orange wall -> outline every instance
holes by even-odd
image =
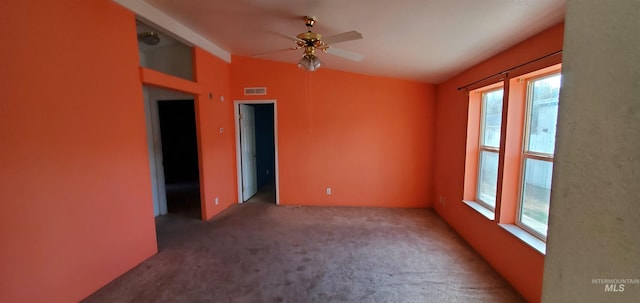
[[[293,63],[284,63],[234,56],[231,65],[231,95],[234,100],[265,99],[277,99],[280,194],[280,203],[284,205],[333,205],[395,207],[429,207],[432,196],[433,160],[435,128],[435,89],[433,85],[403,80],[354,74],[332,70],[326,67],[312,73],[302,71]],[[263,96],[243,96],[243,87],[265,86],[269,95]],[[324,194],[327,187],[332,187],[332,196]]]
[[[237,202],[237,195],[235,157],[235,144],[233,110],[233,102],[229,95],[230,78],[230,64],[225,62],[201,49],[194,47],[194,65],[195,79],[202,88],[203,93],[196,96],[196,103],[198,139],[200,163],[200,176],[204,202],[203,218],[208,219]],[[219,197],[219,204],[215,205],[215,197]],[[220,127],[225,130],[220,133]],[[225,98],[222,102],[220,97]]]
[[[465,91],[458,91],[457,88],[501,71],[562,49],[564,24],[559,24],[472,68],[437,86],[437,128],[435,158],[434,200],[438,201],[441,196],[445,200],[444,204],[437,203],[433,206],[439,214],[480,254],[528,300],[534,302],[540,302],[544,256],[543,256],[498,226],[462,203],[465,171],[465,150],[467,126],[468,98]]]
[[[76,302],[156,252],[156,243],[141,87],[138,70],[138,59],[134,15],[108,0],[29,1],[7,0],[0,2],[0,36],[4,42],[0,48],[0,86],[0,302]]]

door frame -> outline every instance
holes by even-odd
[[[202,214],[201,219],[205,221],[204,209],[205,205],[204,201],[203,172],[203,166],[200,147],[200,134],[198,118],[199,112],[197,100],[197,96],[193,93],[179,91],[169,87],[163,87],[153,86],[143,83],[143,99],[145,110],[146,130],[151,181],[152,197],[154,208],[154,217],[165,215],[168,213],[163,162],[162,145],[159,117],[159,102],[183,100],[188,100],[193,102],[195,115],[199,174],[200,209]],[[162,91],[162,97],[158,97],[157,94],[152,92],[156,89]]]
[[[234,119],[236,143],[235,145],[236,153],[237,186],[238,198],[238,204],[242,204],[242,178],[241,155],[239,110],[241,104],[249,105],[254,104],[273,104],[274,114],[274,139],[275,175],[276,205],[280,205],[279,171],[278,142],[277,99],[271,99],[269,100],[234,100]]]
[[[165,179],[163,165],[162,142],[161,141],[159,115],[159,100],[153,100],[149,97],[146,97],[145,104],[146,108],[148,105],[147,120],[147,126],[148,146],[150,162],[152,188],[153,190],[154,214],[156,216],[166,215],[168,211],[166,196]]]

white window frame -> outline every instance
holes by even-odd
[[[546,242],[546,235],[540,233],[521,221],[524,198],[524,194],[526,166],[527,159],[532,159],[554,163],[554,154],[529,151],[530,124],[533,93],[533,83],[536,81],[556,76],[557,75],[561,75],[561,71],[557,71],[550,72],[527,79],[526,105],[524,121],[524,130],[522,138],[522,154],[520,166],[520,173],[519,192],[517,204],[517,211],[515,221],[516,225],[541,240]]]
[[[483,201],[480,197],[481,174],[482,162],[481,158],[482,152],[490,152],[495,153],[499,158],[500,150],[500,146],[496,147],[483,145],[485,128],[485,113],[486,95],[493,92],[502,90],[504,94],[504,86],[501,85],[497,87],[485,90],[478,92],[481,94],[480,107],[480,128],[478,142],[479,147],[478,152],[476,184],[476,196],[475,198],[477,202],[486,208],[491,210],[491,211],[495,212],[495,205],[493,206],[487,202]],[[496,190],[496,203],[497,201],[497,195],[498,195]],[[504,104],[502,106],[502,110],[504,110]],[[501,120],[501,126],[504,121]],[[499,170],[499,164],[496,169]]]

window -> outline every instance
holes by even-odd
[[[523,149],[522,159],[521,191],[519,205],[519,210],[516,223],[520,226],[542,239],[546,238],[551,186],[558,106],[561,75],[557,73],[533,79],[528,82],[528,88]]]
[[[504,229],[527,243],[540,252],[544,253],[549,213],[550,198],[558,113],[559,95],[561,84],[561,64],[556,64],[536,70],[530,69],[514,76],[506,75],[502,78],[490,79],[496,82],[469,91],[466,155],[463,200],[467,205],[488,219],[496,223]]]
[[[477,191],[477,201],[483,204],[487,207],[494,210],[496,202],[498,170],[498,162],[502,114],[503,94],[503,88],[482,92],[481,117],[480,137]]]

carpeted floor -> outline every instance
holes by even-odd
[[[265,202],[267,195],[259,195],[248,202],[231,208],[208,223],[179,216],[164,216],[157,219],[159,253],[90,296],[83,302],[312,302],[524,302],[522,298],[431,210],[329,207],[287,207]]]

